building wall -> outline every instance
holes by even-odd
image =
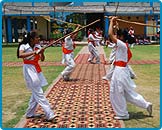
[[[134,29],[135,33],[135,35],[144,35],[144,26],[134,25],[136,24],[131,24],[120,22],[119,23],[119,27],[124,28],[129,28],[131,25]],[[123,17],[118,17],[124,20],[131,21],[129,22],[133,21],[131,22],[137,22],[137,21],[141,23],[144,23],[144,17],[142,16],[138,17],[136,16],[132,17],[126,16],[121,16]]]
[[[39,35],[42,35],[44,39],[49,39],[50,37],[51,30],[51,26],[50,22],[49,22],[45,19],[42,17],[38,16],[34,16],[34,17],[37,22],[37,28]],[[144,26],[134,25],[136,24],[131,24],[120,22],[119,23],[119,27],[122,28],[129,28],[131,26],[133,27],[135,31],[135,35],[139,35],[144,36],[145,34],[145,28]],[[124,20],[136,22],[136,21],[141,23],[145,23],[145,21],[144,16],[120,16],[118,17]],[[157,33],[157,29],[155,28],[150,27],[146,27],[146,35],[149,36],[153,36]],[[5,27],[6,23],[6,22],[4,18],[8,18],[7,17],[3,17],[3,42],[6,42],[7,37],[6,36],[6,31],[4,30],[6,26]],[[16,18],[18,20],[24,19],[25,21],[26,17],[27,16],[11,16],[11,20],[12,20]],[[148,24],[152,24],[153,23],[152,16],[149,16],[148,19]],[[19,33],[23,33],[22,28],[20,29],[18,29],[18,31]],[[20,35],[18,41],[19,41],[19,43],[22,38]],[[156,25],[156,23],[154,20],[154,25]],[[12,29],[12,34],[13,32],[13,27]],[[31,19],[33,18],[32,16]]]
[[[46,39],[48,38],[48,36],[47,33],[48,35],[47,30],[47,20],[45,20],[45,19],[41,17],[37,17],[37,28],[39,35],[40,35],[44,36],[42,37]]]

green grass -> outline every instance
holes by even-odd
[[[46,61],[55,61],[60,62],[62,57],[62,47],[53,47],[49,48],[45,51]],[[74,55],[75,57],[80,50],[81,50],[82,46],[77,46],[75,50],[74,48]]]
[[[158,59],[159,61],[160,57],[160,46],[154,45],[138,45],[136,46],[133,47],[135,48],[131,48],[131,52],[133,53],[133,56],[131,60],[156,60]],[[105,53],[106,51],[106,55],[108,58],[111,50],[112,49],[104,47]]]
[[[147,117],[148,114],[146,110],[135,106],[135,105],[128,103],[128,109],[130,114],[131,120],[125,121],[124,121],[126,128],[158,128],[160,125],[160,103],[160,66],[158,65],[134,65],[130,66],[132,67],[136,74],[137,75],[137,79],[134,80],[137,86],[136,91],[142,95],[146,100],[153,103],[153,118]]]
[[[22,60],[23,59],[18,59],[16,55],[17,55],[17,47],[3,47],[2,50],[3,55],[2,56],[2,62],[21,62]],[[62,47],[50,47],[46,49],[44,54],[45,54],[46,59],[44,60],[46,61],[50,61],[57,62],[61,61],[62,55]],[[81,46],[77,46],[75,50],[74,49],[74,54],[76,55],[78,51],[83,47]]]
[[[31,93],[27,88],[25,85],[25,84],[22,71],[22,67],[3,67],[2,70],[2,98],[3,118],[2,122],[3,128],[13,128],[20,120],[25,113],[26,109],[27,109],[29,100],[31,95]],[[57,76],[61,73],[64,68],[64,66],[52,66],[48,67],[41,67],[44,75],[46,78],[49,84],[50,85]],[[51,61],[55,62],[56,61],[61,62],[62,56],[62,54],[61,47],[51,47],[47,49],[46,49],[45,53],[46,59],[45,61]],[[16,56],[16,51],[17,47],[4,47],[6,48],[2,48],[3,52],[3,62],[9,62],[7,61],[14,62],[18,61],[20,62],[23,60],[21,59],[17,59]],[[79,46],[74,50],[74,54],[76,57],[76,55],[80,50],[83,47]],[[48,86],[47,86],[43,88],[44,92],[46,90]]]
[[[20,119],[24,113],[25,111],[24,109],[19,109],[17,108],[21,107],[23,108],[25,105],[27,108],[27,104],[29,97],[30,93],[26,88],[25,84],[24,83],[24,79],[22,76],[22,67],[13,67],[7,68],[9,67],[3,67],[2,70],[3,75],[2,76],[2,91],[3,91],[2,95],[3,119],[3,127],[13,127]],[[16,78],[15,76],[16,74]]]
[[[133,54],[133,56],[131,60],[151,60],[149,59],[153,60],[157,60],[158,59],[159,61],[160,57],[160,46],[154,45],[138,45],[133,48],[131,48],[131,50]]]

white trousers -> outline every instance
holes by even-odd
[[[74,54],[72,53],[68,54],[64,54],[64,61],[67,66],[66,67],[61,74],[64,76],[69,76],[72,72],[75,67],[74,56]]]
[[[54,115],[53,111],[51,110],[50,105],[48,101],[45,97],[42,89],[43,86],[47,85],[47,82],[42,72],[38,73],[37,72],[34,66],[33,65],[25,64],[23,67],[23,72],[27,87],[32,91],[32,94],[29,102],[29,106],[26,113],[26,116],[30,117],[35,115],[35,111],[38,104],[42,107],[45,113],[47,119],[48,119]]]
[[[97,46],[100,46],[100,41],[102,40],[96,40],[95,42]]]
[[[108,80],[111,80],[114,70],[115,66],[112,64],[111,64],[109,69],[107,70],[106,75],[105,75]]]
[[[113,108],[117,116],[124,116],[128,115],[127,105],[127,101],[139,107],[147,109],[146,108],[148,107],[149,103],[141,95],[137,93],[134,89],[136,86],[134,82],[130,77],[128,68],[126,67],[115,67],[115,69],[113,73],[110,85],[110,100]]]
[[[88,48],[90,53],[90,57],[89,57],[88,61],[93,61],[94,57],[96,59],[96,63],[100,63],[100,59],[98,51],[93,45],[94,44],[88,43]]]
[[[110,66],[110,69],[109,67],[106,73],[106,75],[105,75],[108,80],[111,80],[115,67],[113,64],[113,62]],[[127,65],[128,70],[131,78],[133,79],[136,78],[136,74],[135,73],[131,67],[130,65]]]
[[[48,101],[45,97],[43,92],[42,87],[36,86],[38,87],[33,87],[32,90],[32,94],[29,102],[29,106],[26,113],[26,116],[31,117],[29,116],[34,116],[35,112],[36,109],[38,104],[42,107],[45,113],[47,119],[48,119],[54,115],[53,111],[51,110],[50,105]]]

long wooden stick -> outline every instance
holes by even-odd
[[[63,23],[70,24],[75,26],[79,26],[77,25],[79,24],[71,23],[64,21],[54,18],[53,19],[55,20]]]
[[[85,28],[86,28],[100,21],[100,19],[97,20],[79,29],[68,34],[56,40],[51,42],[51,43],[44,47],[43,48],[45,49],[51,46],[61,40],[68,36],[69,36],[78,32],[84,29]]]
[[[78,24],[66,22],[66,21],[61,20],[54,18],[49,17],[51,16],[45,16],[41,15],[43,18],[50,22],[51,19],[57,21],[64,23],[69,24],[76,26],[78,26]],[[80,24],[80,26],[81,26],[81,25]]]
[[[50,18],[51,20],[50,16],[48,16],[40,15],[49,22],[50,22]]]
[[[123,20],[118,18],[115,20],[122,22],[133,24],[139,25],[142,26],[146,26],[159,28],[161,27],[159,26],[148,24],[146,24],[138,22],[133,22],[125,20]],[[106,18],[110,18],[108,16],[104,16]]]

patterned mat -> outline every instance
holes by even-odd
[[[55,121],[53,122],[48,122],[44,119],[44,115],[42,118],[32,119],[28,119],[28,121],[25,127],[30,128],[116,128],[121,127],[121,126],[118,120],[114,120],[113,117],[114,117],[114,113],[111,106],[109,96],[109,87],[107,83],[107,82],[102,81],[86,80],[78,80],[69,82],[65,82],[61,79],[53,88],[47,97],[50,103],[52,108],[57,116]],[[37,113],[43,113],[43,110],[39,107],[37,111]]]
[[[76,60],[77,64],[71,76],[72,80],[68,82],[66,82],[61,79],[54,85],[48,94],[47,97],[53,110],[57,116],[55,120],[51,122],[47,122],[44,115],[40,118],[27,119],[23,127],[28,128],[118,128],[122,127],[119,121],[112,118],[116,115],[114,113],[111,106],[109,96],[109,86],[108,82],[101,79],[105,74],[105,64],[91,64],[87,63],[87,55],[80,55]],[[37,113],[42,114],[43,112],[42,108],[38,106]],[[103,63],[105,62],[104,55],[100,55],[101,61]]]

